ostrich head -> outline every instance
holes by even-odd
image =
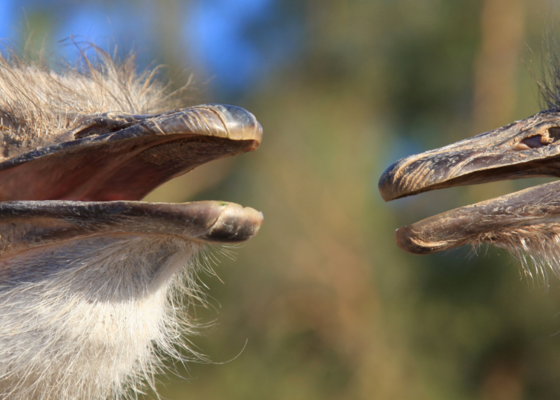
[[[560,77],[549,86],[543,86],[548,109],[528,118],[450,145],[399,160],[385,171],[379,182],[379,189],[383,198],[388,201],[432,190],[501,180],[543,176],[560,176],[560,104],[557,89]],[[430,254],[468,244],[477,245],[487,243],[507,249],[520,259],[527,273],[531,274],[532,267],[543,274],[549,266],[555,274],[560,276],[560,180],[453,210],[428,218],[396,230],[396,240],[399,247],[412,254]]]
[[[237,243],[255,236],[262,222],[262,213],[220,200],[180,204],[138,202],[155,187],[208,161],[257,149],[263,130],[253,115],[239,107],[211,104],[181,109],[149,74],[137,75],[130,59],[119,65],[99,51],[100,60],[95,67],[86,59],[86,69],[67,68],[62,74],[12,59],[0,58],[0,324],[0,397],[14,399],[120,398],[135,394],[159,370],[161,355],[180,356],[176,348],[183,333],[192,333],[195,325],[186,312],[192,300],[204,297],[197,284],[198,254],[209,243]]]

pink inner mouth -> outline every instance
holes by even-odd
[[[118,140],[100,140],[95,143],[82,143],[75,141],[76,145],[0,170],[0,201],[21,200],[67,200],[94,201],[139,200],[155,188],[170,179],[209,161],[245,152],[254,149],[259,144],[251,140],[233,140],[212,136],[206,136],[188,133],[159,136],[155,135]]]

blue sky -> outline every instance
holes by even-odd
[[[281,64],[286,62],[298,52],[298,36],[301,32],[296,23],[272,24],[278,14],[276,0],[192,0],[184,7],[180,7],[185,22],[179,35],[185,54],[184,60],[196,60],[197,68],[204,71],[210,79],[210,87],[227,95],[236,95],[251,91]],[[155,3],[147,1],[80,2],[68,0],[52,0],[47,2],[38,0],[0,0],[0,38],[12,40],[21,45],[23,32],[28,31],[27,26],[31,15],[48,14],[53,26],[48,33],[54,43],[73,36],[80,40],[88,40],[105,49],[112,49],[116,43],[122,49],[138,49],[141,68],[157,60],[156,25],[153,20]],[[62,46],[55,50],[67,58],[75,58],[75,51],[72,46]]]

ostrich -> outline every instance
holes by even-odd
[[[223,201],[203,201],[183,204],[149,203],[138,201],[158,185],[209,161],[257,149],[263,130],[253,115],[241,108],[213,103],[183,109],[150,74],[136,74],[132,57],[119,64],[99,50],[96,64],[87,59],[80,68],[67,68],[60,74],[37,64],[26,63],[14,57],[0,57],[0,298],[0,399],[93,399],[134,397],[146,384],[153,385],[153,374],[160,370],[162,356],[182,357],[176,347],[181,341],[181,333],[195,333],[196,324],[182,309],[204,296],[197,284],[197,272],[204,267],[200,254],[208,243],[237,243],[255,236],[262,222],[262,213]]]
[[[501,180],[543,176],[560,176],[560,74],[553,69],[553,78],[549,85],[545,84],[541,86],[548,108],[528,118],[444,147],[401,159],[387,169],[380,178],[379,189],[384,200],[388,201],[432,190]],[[439,214],[399,229],[395,233],[397,245],[405,251],[415,254],[430,254],[469,244],[476,246],[487,242],[510,251],[522,264],[526,273],[530,275],[533,267],[538,274],[545,274],[549,266],[554,274],[560,276],[560,180]]]

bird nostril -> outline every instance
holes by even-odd
[[[515,145],[513,149],[517,151],[521,151],[545,146],[551,143],[553,141],[548,138],[544,138],[540,135],[536,135],[524,139]]]
[[[535,148],[542,147],[547,144],[549,144],[547,142],[543,141],[543,137],[541,135],[537,135],[525,139],[520,142],[524,144],[530,148]]]

